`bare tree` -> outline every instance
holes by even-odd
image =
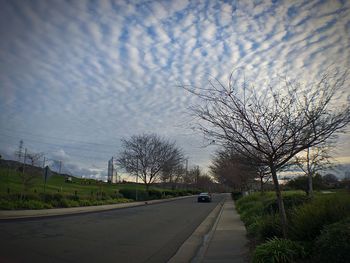
[[[28,152],[27,155],[27,159],[31,162],[29,163],[33,166],[37,165],[38,161],[44,156],[44,153],[40,153]]]
[[[216,180],[220,183],[231,187],[235,190],[244,191],[242,190],[247,190],[249,186],[249,182],[253,181],[257,174],[257,170],[251,164],[247,159],[247,158],[229,149],[224,148],[217,151],[213,158],[212,163],[209,168],[212,174]]]
[[[166,163],[163,169],[162,169],[160,178],[162,182],[169,183],[171,184],[172,189],[175,189],[177,184],[184,180],[183,179],[186,173],[185,168],[182,163],[177,162],[177,164],[175,164],[172,162],[168,163]]]
[[[175,146],[175,142],[171,142],[162,138],[155,134],[144,134],[140,135],[135,135],[128,139],[123,139],[122,142],[123,151],[119,153],[120,158],[117,158],[117,163],[128,172],[140,178],[146,186],[148,191],[150,185],[158,179],[164,169],[172,170],[181,163],[183,162],[183,155],[181,150]]]
[[[197,181],[198,176],[200,176],[200,170],[198,166],[196,166],[188,170],[185,174],[183,178],[183,182],[188,185],[195,185]]]
[[[317,83],[304,88],[300,84],[286,80],[280,80],[280,87],[268,85],[267,88],[248,85],[247,81],[236,78],[231,74],[229,84],[225,86],[219,82],[211,82],[208,88],[185,88],[202,99],[202,104],[192,107],[192,111],[200,120],[199,127],[209,138],[213,138],[219,143],[230,146],[238,152],[260,164],[269,167],[273,182],[280,214],[283,235],[287,237],[287,219],[277,174],[296,154],[308,148],[325,142],[338,131],[342,130],[350,122],[350,114],[349,101],[332,108],[337,97],[337,93],[345,84],[345,74],[324,75]]]
[[[313,193],[313,178],[317,172],[324,170],[331,167],[330,145],[324,144],[323,145],[315,146],[311,148],[310,147],[305,150],[300,154],[296,155],[292,162],[306,175],[308,179],[307,188],[307,194],[312,197]]]
[[[203,191],[211,192],[213,188],[213,184],[214,184],[212,177],[211,177],[207,174],[203,173],[199,175],[197,179],[197,185],[196,183],[197,188],[201,189]]]

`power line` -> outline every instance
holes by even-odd
[[[25,141],[48,145],[50,146],[54,146],[60,148],[69,148],[73,150],[84,151],[97,153],[104,154],[111,154],[111,151],[104,151],[92,149],[83,148],[74,146],[67,145],[63,145],[51,143],[40,141],[38,140],[25,138]],[[0,135],[16,139],[18,140],[22,138],[19,137],[0,133]],[[1,137],[0,139],[2,139]]]
[[[65,139],[57,137],[44,135],[36,134],[26,131],[15,129],[17,130],[14,130],[6,128],[1,128],[2,130],[10,132],[17,132],[30,135],[31,136],[33,136],[43,138],[52,139],[62,141],[77,143],[93,145],[104,146],[110,147],[114,147],[115,146],[111,144],[95,143],[91,142],[83,141],[72,139]],[[116,139],[120,139],[122,138],[118,138]]]

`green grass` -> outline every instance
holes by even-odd
[[[122,197],[119,190],[127,190],[131,192],[139,190],[139,201],[141,197],[145,199],[159,197],[164,198],[174,196],[184,195],[183,191],[172,190],[155,187],[150,188],[150,194],[155,192],[159,195],[148,195],[146,191],[146,187],[142,184],[129,183],[111,184],[90,179],[86,179],[73,177],[73,182],[65,182],[65,177],[55,174],[48,179],[45,190],[46,197],[41,196],[44,192],[44,181],[42,175],[37,174],[32,181],[31,185],[26,192],[24,191],[20,173],[14,170],[4,168],[0,168],[0,209],[12,209],[29,208],[33,207],[33,209],[48,208],[47,206],[58,207],[62,207],[79,206],[114,203],[131,201]],[[55,195],[61,195],[59,203],[46,200],[47,198],[51,199]],[[22,194],[25,197],[17,200]]]

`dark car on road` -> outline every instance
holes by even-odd
[[[198,202],[211,202],[212,200],[211,194],[207,193],[200,193],[198,197]]]

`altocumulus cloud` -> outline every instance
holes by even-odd
[[[190,157],[190,161],[204,167],[208,164],[212,148],[199,148],[205,143],[201,135],[186,129],[191,119],[186,113],[187,107],[197,100],[178,87],[178,82],[197,86],[206,85],[208,78],[214,77],[226,83],[227,77],[233,68],[243,67],[253,74],[264,77],[282,74],[306,82],[317,77],[329,67],[349,68],[350,62],[350,1],[201,1],[108,1],[1,1],[0,22],[0,81],[1,85],[0,110],[1,136],[0,145],[2,149],[10,149],[21,137],[31,147],[52,155],[62,150],[69,158],[67,165],[73,170],[79,170],[80,175],[104,175],[106,161],[120,150],[120,138],[143,132],[155,132],[177,141]],[[341,154],[348,156],[350,147],[346,136]]]

